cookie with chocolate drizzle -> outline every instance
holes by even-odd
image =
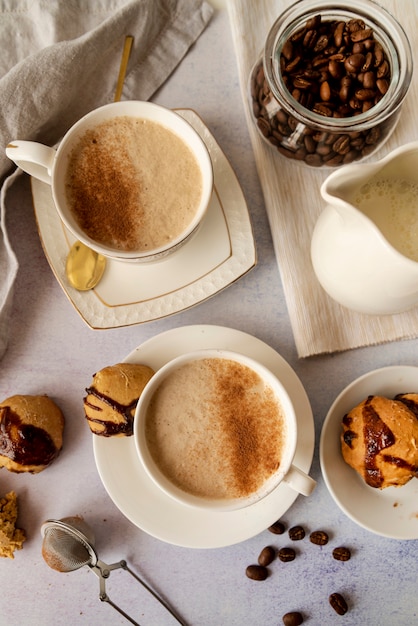
[[[86,389],[87,395],[84,399],[84,411],[89,427],[94,434],[108,437],[115,436],[131,436],[133,432],[133,423],[137,403],[146,384],[154,374],[154,370],[144,364],[120,363],[102,369],[94,374],[91,386]]]
[[[369,486],[381,489],[391,486],[402,486],[414,477],[418,477],[418,396],[414,394],[400,394],[394,399],[371,395],[345,415],[342,420],[341,448],[344,460],[355,469]]]
[[[64,424],[64,416],[61,410],[53,400],[46,395],[15,395],[3,401],[0,405],[0,467],[5,467],[10,471],[18,473],[26,472],[33,473],[38,473],[48,467],[58,455],[62,448]]]

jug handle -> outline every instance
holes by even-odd
[[[6,148],[6,156],[10,159],[24,171],[30,175],[42,181],[51,185],[51,175],[54,159],[56,154],[56,150],[52,148],[36,142],[20,140],[16,140],[9,143]]]

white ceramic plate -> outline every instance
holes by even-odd
[[[215,512],[189,507],[174,500],[157,488],[145,472],[137,457],[133,438],[105,438],[93,435],[93,445],[96,464],[101,479],[110,497],[123,514],[137,526],[152,536],[172,544],[193,548],[214,548],[235,544],[258,534],[282,516],[294,502],[298,494],[284,483],[261,501],[244,509],[228,512]],[[223,327],[204,325],[197,325],[173,329],[156,336],[141,345],[128,356],[125,361],[143,363],[157,369],[173,358],[193,349],[218,348],[240,352],[257,360],[279,377],[294,403],[299,431],[295,462],[304,472],[309,472],[314,451],[314,424],[310,404],[304,388],[293,370],[277,352],[260,340],[243,332]]]
[[[392,366],[372,371],[355,380],[341,392],[332,405],[323,424],[320,443],[320,459],[323,476],[330,493],[341,510],[356,523],[368,530],[382,536],[398,539],[418,539],[418,480],[414,478],[401,488],[391,487],[381,490],[370,487],[362,479],[343,459],[340,445],[341,421],[344,415],[369,395],[382,395],[391,398],[400,393],[415,392],[418,388],[418,367],[410,366]]]
[[[245,199],[235,174],[216,141],[197,114],[190,110],[177,110],[195,128],[207,145],[212,160],[214,175],[214,193],[206,216],[198,232],[182,247],[170,256],[154,263],[140,264],[109,260],[102,280],[95,289],[87,292],[79,292],[70,286],[65,276],[65,260],[74,239],[62,223],[55,209],[50,186],[35,179],[31,178],[34,207],[41,240],[48,261],[57,279],[70,301],[87,324],[92,328],[101,329],[132,325],[162,318],[186,309],[206,300],[231,284],[248,272],[256,263],[256,252],[251,223]]]

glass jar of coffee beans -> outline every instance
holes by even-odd
[[[249,99],[254,120],[263,138],[287,158],[315,167],[334,167],[369,157],[390,136],[399,118],[401,107],[409,87],[412,74],[412,56],[409,41],[403,29],[391,14],[371,0],[330,1],[312,0],[299,0],[284,12],[276,21],[268,34],[263,54],[252,70],[249,81]]]

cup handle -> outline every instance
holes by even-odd
[[[290,487],[305,496],[309,496],[313,491],[316,485],[316,481],[304,472],[294,465],[291,465],[288,472],[283,479]]]
[[[19,140],[16,140],[9,143],[6,148],[6,156],[10,159],[24,171],[30,175],[42,181],[51,185],[51,175],[54,159],[56,154],[56,150],[52,148],[36,142]]]

